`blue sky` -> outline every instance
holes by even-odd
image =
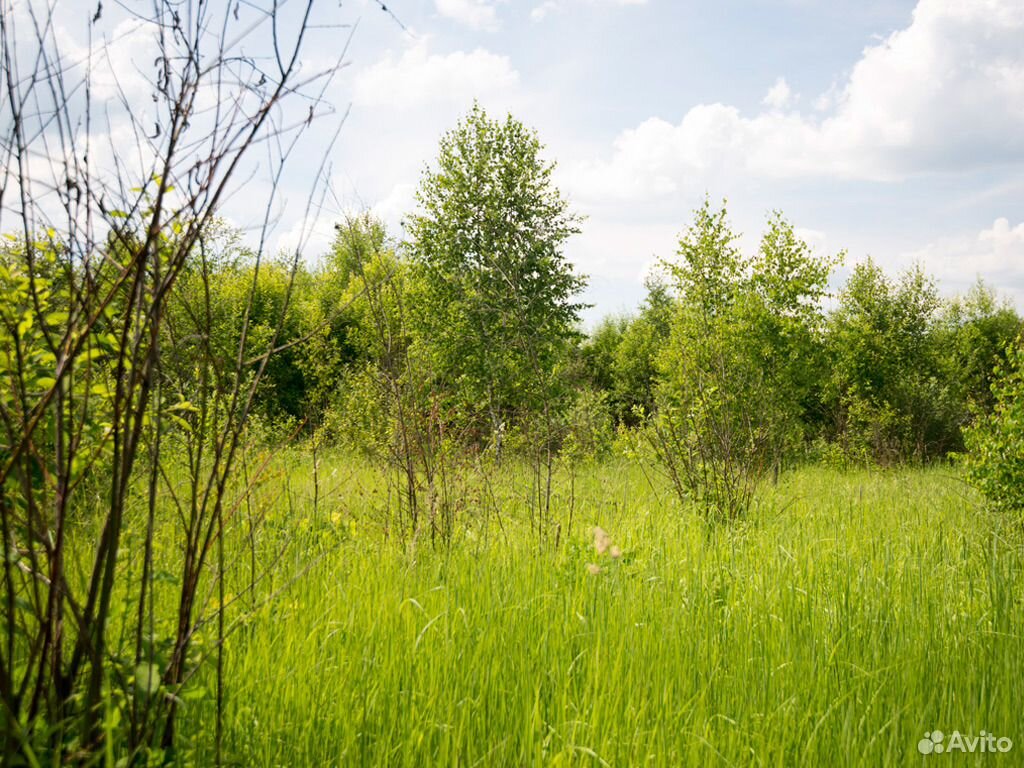
[[[310,259],[326,245],[334,219],[345,211],[372,207],[399,237],[420,174],[436,153],[438,139],[477,99],[493,114],[508,111],[538,130],[549,158],[558,161],[557,184],[587,221],[566,253],[590,279],[588,318],[633,308],[643,296],[643,275],[658,258],[671,257],[680,232],[705,194],[728,199],[732,222],[752,248],[768,211],[780,208],[817,250],[848,250],[850,263],[870,255],[893,272],[917,261],[936,276],[946,294],[966,289],[979,275],[1024,308],[1024,0],[721,0],[715,3],[660,0],[393,0],[387,4],[406,30],[371,0],[324,3],[317,10],[318,22],[357,22],[343,69],[327,95],[338,111],[307,137],[292,166],[275,241],[282,248],[296,243],[309,177],[342,113],[348,111],[338,142],[330,151],[331,195],[307,247]],[[305,52],[308,69],[329,65],[342,49],[347,33],[340,29],[317,29]],[[224,208],[229,220],[248,225],[243,195]],[[145,59],[144,51],[128,48],[126,60]]]

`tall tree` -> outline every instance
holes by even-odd
[[[436,167],[425,171],[418,194],[419,211],[408,220],[413,261],[418,271],[416,313],[419,340],[454,407],[464,418],[488,431],[498,450],[506,424],[524,421],[548,408],[558,388],[558,372],[570,342],[575,337],[581,305],[575,298],[585,283],[562,254],[563,245],[578,230],[578,220],[551,180],[555,164],[544,161],[538,135],[511,116],[495,121],[476,103],[467,116],[442,138]]]

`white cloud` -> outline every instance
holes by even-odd
[[[818,251],[824,251],[829,241],[827,234],[823,231],[815,229],[802,227],[794,227],[794,235]]]
[[[473,29],[493,31],[498,28],[498,22],[496,8],[490,0],[435,0],[435,7],[440,14]]]
[[[357,105],[386,106],[408,108],[439,102],[467,103],[471,100],[485,95],[514,89],[519,84],[519,75],[507,57],[478,48],[470,52],[458,51],[447,54],[430,53],[428,39],[421,38],[399,56],[389,51],[382,60],[358,73],[354,83],[354,99]]]
[[[795,100],[795,96],[792,92],[791,88],[783,77],[779,77],[767,93],[761,103],[771,109],[782,110],[790,106]]]
[[[77,37],[64,17],[54,17],[42,45],[47,60],[44,64],[34,26],[25,4],[14,4],[12,18],[27,34],[13,52],[26,84],[32,71],[35,81],[47,84],[48,74],[60,70],[59,90],[43,87],[22,89],[26,97],[25,126],[31,142],[25,169],[25,189],[31,201],[29,216],[37,216],[39,225],[67,226],[68,213],[58,196],[70,175],[81,182],[83,157],[89,157],[90,184],[94,195],[109,201],[119,198],[120,190],[141,186],[153,175],[157,141],[154,127],[160,115],[151,98],[154,88],[150,79],[156,70],[153,63],[159,51],[152,25],[129,18],[112,25],[108,33],[96,33],[91,45]],[[0,184],[10,183],[12,200],[18,196],[18,173],[13,167],[8,172],[0,171]],[[86,82],[92,106],[91,120],[87,123],[82,117],[86,104]],[[0,122],[10,116],[10,104],[0,104]],[[68,124],[52,118],[67,109]],[[85,227],[85,208],[80,210],[78,225]]]
[[[113,101],[119,103],[122,98],[133,107],[146,101],[156,89],[157,67],[160,52],[159,43],[154,26],[137,18],[126,18],[117,23],[110,32],[94,43],[91,50],[78,32],[73,32],[63,25],[56,25],[54,32],[56,47],[60,51],[63,67],[74,67],[74,76],[83,76],[89,71],[91,96],[98,102]]]
[[[569,242],[566,253],[584,274],[594,275],[639,285],[650,270],[661,258],[671,257],[678,244],[678,225],[673,222],[651,223],[595,217],[587,220],[581,234]]]
[[[647,0],[544,0],[533,8],[530,15],[531,19],[536,22],[541,21],[553,12],[559,12],[574,2],[581,2],[590,5],[625,6],[638,6],[647,4]]]
[[[324,216],[311,219],[300,218],[294,221],[290,227],[278,235],[276,239],[277,253],[285,255],[290,258],[298,251],[300,258],[310,262],[318,258],[328,252],[335,236],[334,220]]]
[[[560,4],[555,0],[545,0],[545,2],[541,3],[533,8],[530,15],[531,19],[536,22],[541,21],[549,15],[552,11],[556,11],[560,9]]]
[[[574,190],[585,197],[645,198],[707,187],[709,173],[751,175],[772,178],[821,176],[881,180],[899,179],[926,172],[971,169],[991,164],[1024,161],[1024,3],[1019,0],[920,0],[909,26],[866,48],[843,84],[835,86],[816,100],[817,115],[783,111],[794,99],[787,82],[780,78],[765,97],[766,110],[747,117],[735,107],[718,103],[697,105],[689,110],[678,125],[653,117],[616,138],[611,155],[577,167]]]
[[[414,183],[403,182],[395,185],[389,193],[372,206],[372,212],[386,224],[389,232],[396,233],[400,230],[404,217],[414,210],[416,202],[415,197],[417,187]]]
[[[976,234],[940,239],[919,249],[902,254],[899,261],[904,264],[921,263],[927,272],[935,276],[945,290],[964,292],[979,276],[998,291],[1014,298],[1018,306],[1024,306],[1024,221],[1015,226],[1006,218],[997,218],[991,227],[982,230]]]
[[[836,116],[822,127],[833,143],[897,173],[908,173],[916,170],[954,167],[1024,157],[1024,44],[1024,4],[1018,0],[920,0],[909,28],[894,33],[879,45],[867,49],[853,70]]]

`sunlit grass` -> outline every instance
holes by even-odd
[[[560,547],[539,548],[507,476],[503,525],[471,526],[452,547],[432,546],[428,537],[402,544],[386,533],[378,512],[387,489],[381,479],[336,457],[320,468],[337,486],[322,492],[318,519],[311,520],[309,463],[297,458],[287,473],[293,520],[278,519],[290,506],[278,499],[275,526],[308,526],[305,543],[289,552],[289,569],[258,586],[261,595],[285,588],[229,639],[225,660],[225,756],[243,765],[893,765],[919,761],[916,744],[927,730],[986,731],[1021,741],[1020,698],[1024,691],[1022,536],[1016,526],[985,513],[949,469],[844,473],[815,469],[797,471],[763,492],[752,518],[738,526],[707,528],[652,488],[637,469],[613,461],[582,469],[576,480],[573,528],[568,531],[564,481],[556,498],[557,518],[565,520]],[[193,735],[203,763],[214,710],[210,698],[187,705],[183,734]],[[595,552],[593,526],[600,525],[612,540],[604,554]],[[232,570],[231,592],[244,591],[245,567]],[[314,567],[290,587],[286,579],[310,561]],[[985,758],[1011,764],[1013,754]]]

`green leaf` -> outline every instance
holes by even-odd
[[[137,692],[143,695],[155,695],[159,690],[161,683],[161,673],[157,665],[150,663],[144,662],[135,667],[135,685]]]

